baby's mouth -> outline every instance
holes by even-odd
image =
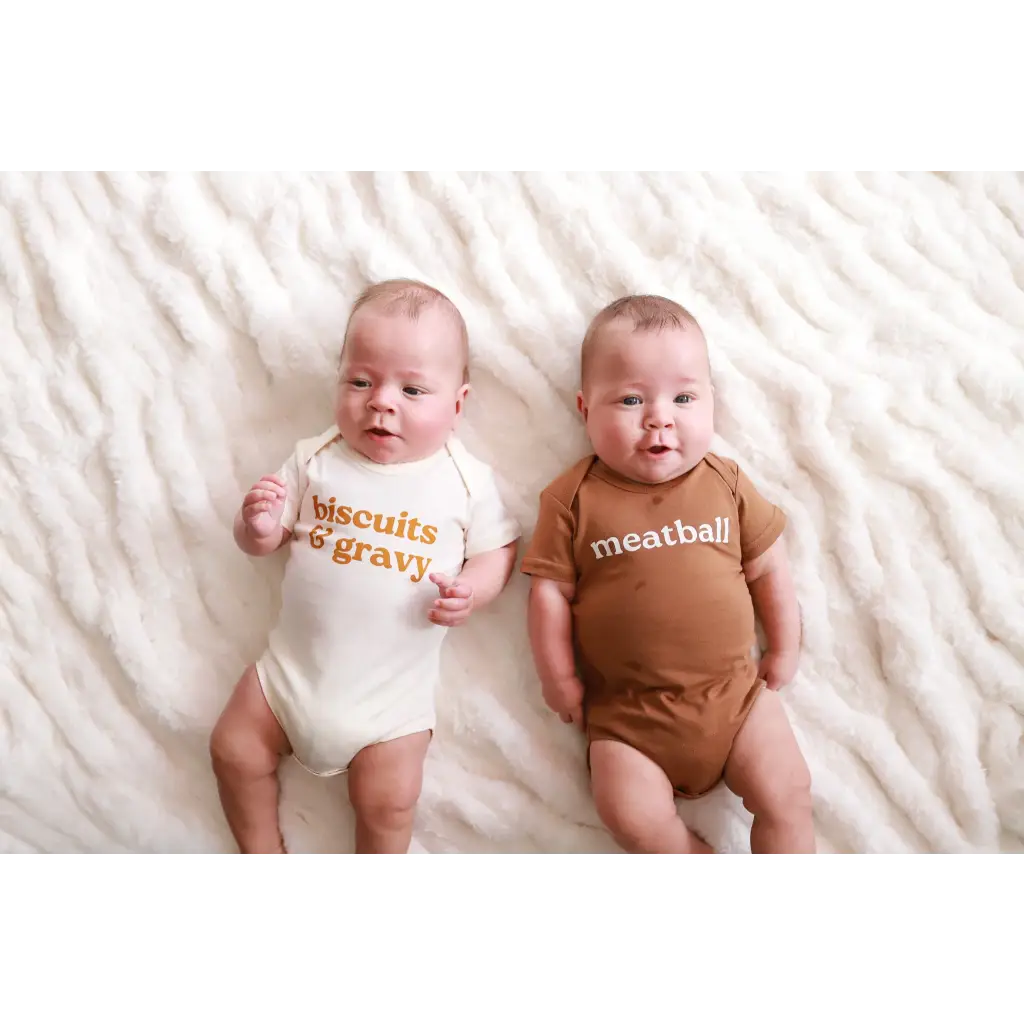
[[[367,432],[373,436],[382,438],[386,437],[395,436],[393,433],[383,428],[377,427],[372,427]]]
[[[644,450],[651,454],[658,455],[666,453],[670,450],[668,446],[662,445],[653,445]]]

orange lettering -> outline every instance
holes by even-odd
[[[330,527],[325,527],[318,524],[311,529],[309,537],[311,546],[315,548],[323,548],[325,543],[325,538],[331,535],[333,531]]]

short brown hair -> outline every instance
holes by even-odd
[[[701,330],[699,323],[691,313],[678,303],[663,296],[645,294],[624,296],[606,306],[592,319],[584,337],[581,350],[581,378],[585,378],[594,343],[602,328],[619,319],[630,319],[635,331],[659,331],[668,328],[681,328],[692,327]]]
[[[441,291],[421,281],[405,278],[399,278],[378,282],[365,288],[353,303],[345,329],[344,337],[346,341],[352,321],[358,311],[371,304],[380,308],[384,313],[403,316],[416,321],[424,310],[439,305],[449,317],[458,330],[463,363],[463,383],[469,383],[469,355],[468,332],[463,316],[453,302]]]

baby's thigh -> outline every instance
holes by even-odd
[[[751,814],[774,813],[804,802],[809,798],[811,780],[809,771],[778,693],[764,688],[758,697],[737,734],[725,766],[724,777],[727,786],[740,797]]]
[[[348,769],[348,782],[350,799],[357,813],[365,813],[412,810],[418,800],[422,787],[424,763],[431,739],[431,730],[424,730],[406,736],[369,745],[358,752]]]
[[[268,704],[265,697],[254,665],[250,665],[243,672],[212,732],[210,746],[214,761],[255,770],[273,771],[282,756],[290,752],[290,743]]]
[[[589,744],[589,756],[592,792],[597,810],[602,820],[613,833],[632,832],[638,827],[676,817],[675,799],[671,782],[665,773],[655,762],[628,744],[608,739],[595,739]]]

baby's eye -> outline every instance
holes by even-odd
[[[365,388],[370,386],[369,382],[363,379],[353,379],[349,381],[350,385],[356,388]]]
[[[641,404],[641,400],[638,396],[630,395],[621,399],[622,404],[626,406],[635,406]]]
[[[691,395],[683,393],[677,396],[676,397],[675,401],[680,404],[689,404],[693,400]]]
[[[407,386],[403,388],[403,392],[407,395],[412,396],[418,396],[427,393],[421,388],[413,386]]]

